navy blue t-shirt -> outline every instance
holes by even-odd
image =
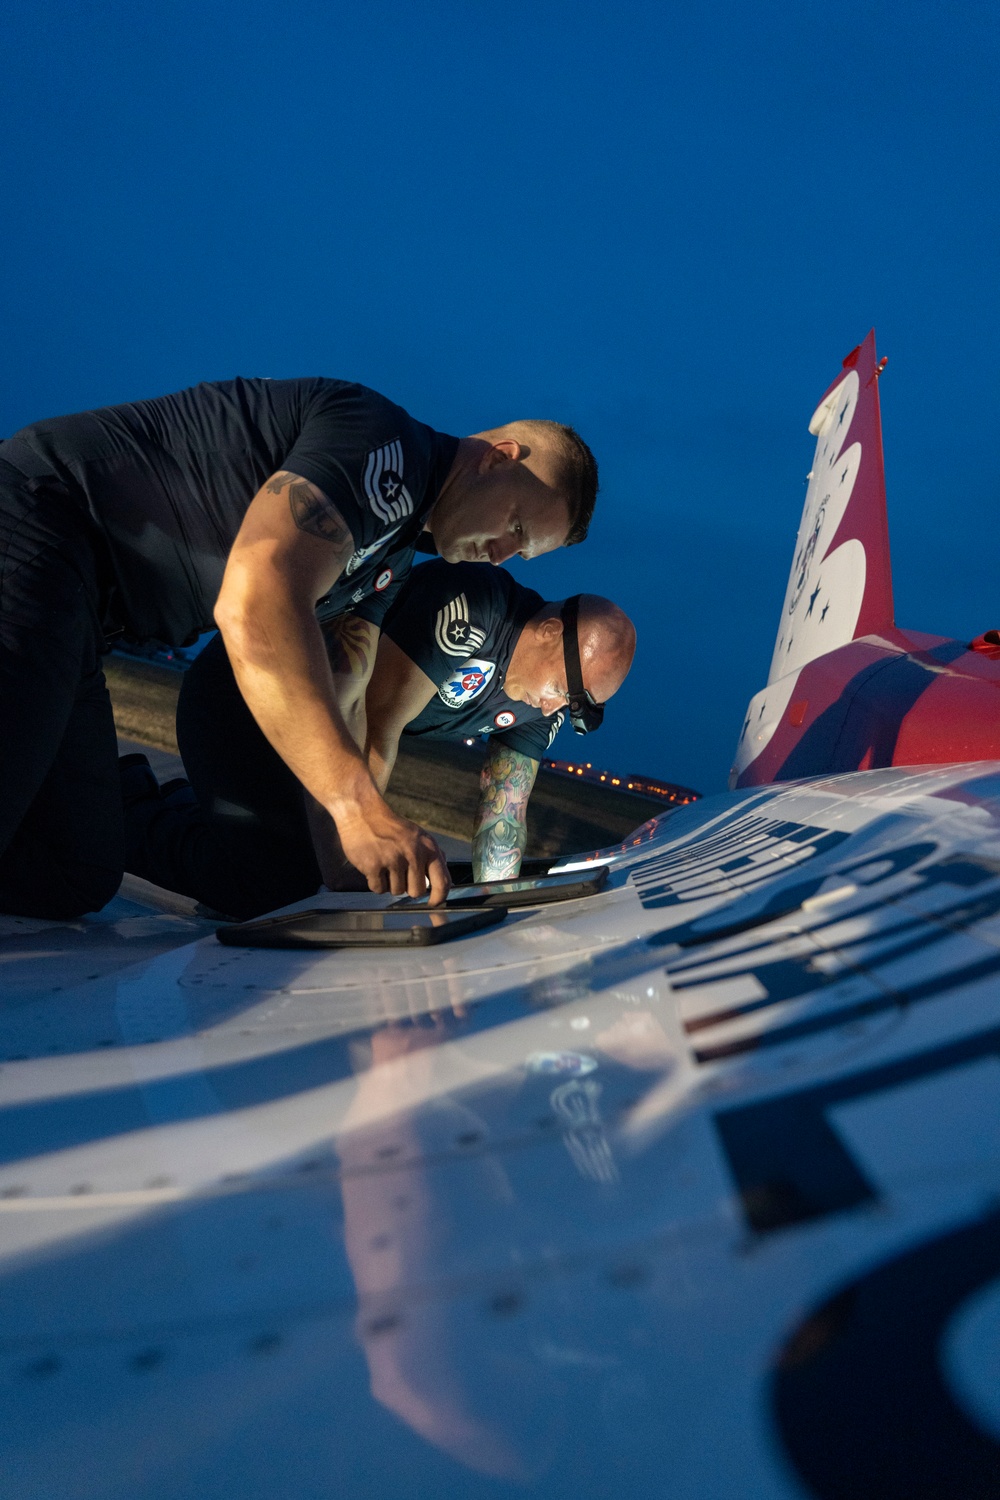
[[[565,718],[562,710],[550,716],[506,695],[503,684],[513,650],[525,624],[544,606],[541,595],[520,585],[506,570],[484,563],[451,564],[438,560],[414,568],[382,621],[382,630],[437,687],[437,693],[404,731],[408,735],[452,739],[486,734],[510,748],[540,761]]]
[[[116,608],[130,635],[178,644],[209,627],[230,548],[253,496],[272,473],[285,469],[312,481],[334,501],[351,531],[357,550],[336,585],[317,605],[322,619],[354,609],[379,619],[409,567],[416,539],[457,453],[458,440],[434,431],[382,396],[358,384],[320,377],[291,380],[243,379],[204,384],[164,397],[34,423],[0,446],[0,456],[29,477],[56,479],[84,504],[106,538],[117,589]]]

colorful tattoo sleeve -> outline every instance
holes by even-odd
[[[478,881],[515,878],[518,873],[527,839],[526,816],[528,802],[538,769],[539,761],[501,745],[491,750],[481,776],[481,795],[474,828],[472,854],[474,878]]]

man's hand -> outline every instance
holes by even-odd
[[[355,859],[346,854],[342,833],[323,807],[306,793],[306,805],[313,844],[323,881],[329,890],[363,890],[366,886],[378,893],[421,895],[427,894],[429,880],[431,904],[437,905],[447,894],[452,882],[444,858],[432,837],[416,825],[393,814],[386,804],[380,804],[390,819],[402,830],[403,848],[397,843],[390,846],[394,852],[388,862],[380,857],[384,852],[381,845],[365,844],[364,835],[371,833],[372,812],[360,819],[361,838],[358,845],[358,858],[371,857],[373,862],[365,874]],[[441,864],[446,882],[443,886],[441,868],[432,869],[438,860]],[[397,883],[393,885],[393,869],[397,876]]]
[[[346,858],[363,873],[372,892],[419,897],[429,892],[431,906],[444,901],[452,885],[445,858],[433,837],[411,821],[398,817],[378,795],[356,809],[346,808],[334,815]]]

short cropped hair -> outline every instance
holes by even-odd
[[[597,462],[590,448],[572,426],[545,419],[534,419],[518,424],[538,431],[556,451],[560,466],[559,484],[569,504],[570,528],[564,545],[569,546],[585,541],[593,514],[599,485]]]

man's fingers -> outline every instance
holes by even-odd
[[[417,898],[429,893],[431,905],[440,905],[445,899],[452,884],[444,857],[433,838],[411,825],[404,824],[405,833],[398,841],[372,829],[366,852],[369,857],[363,860],[355,847],[350,850],[355,867],[362,870],[370,890],[378,895],[388,891],[395,895],[407,895]]]
[[[424,870],[424,862],[419,852],[413,856],[407,868],[407,880],[406,893],[412,898],[417,898],[427,893],[427,880]]]
[[[428,867],[428,878],[430,886],[429,901],[432,906],[441,904],[446,899],[451,887],[451,880],[446,861],[440,851],[436,850],[435,856]]]
[[[406,856],[402,851],[396,850],[388,863],[390,882],[390,889],[393,895],[406,895],[408,890],[409,866]]]
[[[420,838],[417,842],[408,867],[408,893],[411,897],[418,898],[427,894],[429,879],[427,871],[429,860],[429,853],[424,840]]]

